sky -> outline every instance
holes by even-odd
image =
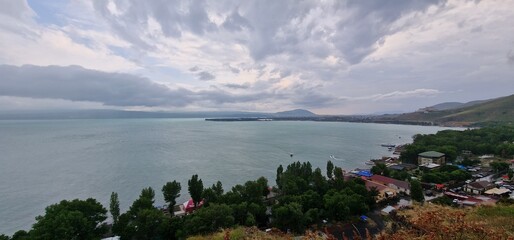
[[[258,111],[271,112],[302,108],[321,114],[360,114],[411,111],[443,102],[464,102],[510,95],[514,93],[514,0],[467,1],[463,0],[399,0],[393,1],[325,0],[309,1],[293,0],[217,1],[189,0],[0,0],[0,110],[110,109],[156,111]]]

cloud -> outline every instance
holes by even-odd
[[[216,77],[212,74],[206,71],[200,71],[202,72],[198,72],[197,75],[199,80],[206,81],[214,80]]]
[[[194,93],[185,89],[171,89],[163,85],[155,83],[145,78],[140,77],[128,74],[116,73],[110,73],[85,69],[78,66],[61,67],[57,66],[42,67],[30,65],[25,65],[20,67],[4,65],[0,65],[0,75],[4,76],[0,82],[0,95],[5,96],[51,99],[61,99],[73,101],[82,101],[99,102],[106,105],[117,106],[145,106],[149,107],[158,106],[186,106],[194,101]]]
[[[228,88],[235,89],[246,89],[250,88],[250,84],[246,83],[244,84],[238,84],[231,83],[227,84],[224,84],[222,85]]]
[[[511,51],[514,33],[511,29],[514,12],[510,11],[514,6],[511,1],[423,0],[398,0],[393,4],[381,1],[335,1],[293,0],[205,1],[201,0],[147,1],[130,0],[116,1],[72,1],[65,4],[37,3],[24,1],[0,1],[0,55],[0,64],[20,66],[27,64],[42,66],[56,65],[60,66],[79,65],[88,73],[96,70],[95,78],[102,76],[111,80],[97,84],[123,90],[90,89],[94,86],[78,82],[86,79],[74,80],[76,85],[89,89],[99,95],[86,96],[69,87],[65,87],[85,99],[108,105],[183,106],[201,108],[273,110],[292,108],[324,108],[325,112],[344,113],[384,110],[393,107],[397,110],[414,109],[444,101],[467,101],[511,94],[514,90],[511,83],[514,55]],[[134,89],[130,94],[116,73],[127,78],[127,86],[144,89],[148,96],[138,96]],[[71,96],[48,89],[47,97],[77,100]],[[38,67],[48,72],[56,71],[64,74],[73,71],[56,67]],[[25,92],[26,96],[46,97],[45,93]],[[38,81],[25,81],[27,90]],[[122,96],[117,101],[112,94],[118,90]],[[144,86],[136,86],[135,82],[146,82]],[[446,94],[456,89],[463,91],[453,94]],[[386,105],[393,102],[398,105]]]
[[[514,50],[513,52],[512,50],[508,52],[507,55],[507,59],[508,63],[513,64],[514,64]]]
[[[156,83],[146,78],[124,73],[112,73],[86,69],[79,66],[70,66],[66,67],[56,66],[43,66],[26,65],[22,66],[0,65],[0,75],[4,76],[0,82],[0,96],[4,97],[39,99],[43,99],[47,102],[57,102],[61,100],[80,102],[100,103],[106,106],[129,107],[168,107],[207,106],[218,107],[225,104],[238,104],[256,102],[277,102],[281,104],[294,97],[295,101],[308,103],[314,107],[317,103],[323,104],[324,100],[311,90],[306,88],[297,89],[297,96],[292,96],[286,92],[274,91],[261,91],[237,94],[218,89],[193,91],[185,88],[171,88],[162,84]],[[247,84],[238,85],[228,84],[225,87],[232,88],[247,89],[251,86]]]

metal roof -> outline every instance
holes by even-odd
[[[446,154],[434,151],[426,151],[428,152],[419,153],[418,156],[425,157],[433,158],[437,158],[441,157],[445,155]]]

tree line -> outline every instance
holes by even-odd
[[[419,153],[432,150],[444,153],[448,161],[452,161],[456,159],[459,154],[464,150],[471,151],[474,155],[494,154],[503,158],[510,158],[514,156],[514,127],[509,125],[497,126],[474,129],[468,129],[463,131],[451,130],[440,131],[435,134],[426,134],[428,135],[418,134],[413,136],[413,142],[405,147],[405,151],[401,153],[400,159],[405,163],[412,163],[417,164],[417,157]]]
[[[106,223],[108,211],[96,200],[91,198],[84,200],[64,200],[59,203],[46,207],[44,215],[36,217],[36,222],[29,231],[20,230],[11,237],[0,235],[0,240],[41,239],[99,239],[110,231],[122,239],[183,239],[188,236],[214,232],[220,229],[239,226],[275,227],[285,231],[301,233],[306,229],[320,224],[324,221],[350,221],[367,212],[375,206],[375,200],[378,193],[375,189],[368,191],[365,186],[364,181],[358,178],[345,180],[342,169],[334,166],[329,160],[325,176],[320,168],[314,169],[309,162],[295,162],[284,167],[280,165],[276,172],[276,187],[270,189],[267,179],[263,177],[233,186],[230,190],[225,192],[220,181],[206,188],[198,175],[193,175],[188,182],[188,191],[195,205],[203,201],[203,206],[192,213],[181,217],[171,216],[182,187],[178,181],[167,182],[161,189],[169,209],[169,215],[154,206],[155,198],[155,190],[150,187],[144,188],[126,212],[120,214],[118,194],[113,192],[110,199],[109,210],[113,220],[111,228]]]

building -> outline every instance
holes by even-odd
[[[378,191],[378,195],[376,201],[378,202],[382,200],[387,198],[394,197],[396,194],[396,190],[389,187],[385,185],[375,182],[369,180],[365,180],[365,185],[368,191],[375,189]]]
[[[398,192],[403,192],[409,195],[410,195],[410,185],[408,182],[395,179],[379,175],[374,175],[369,178],[371,181],[379,183],[384,185],[397,191]]]
[[[507,162],[510,163],[510,169],[514,169],[514,159],[510,160]]]
[[[445,163],[445,154],[443,153],[438,152],[434,151],[429,151],[425,152],[418,154],[418,165],[426,165],[433,164],[444,165]]]
[[[467,192],[469,193],[476,194],[482,194],[486,191],[495,187],[495,185],[487,181],[475,181],[477,182],[472,182],[468,184],[465,185],[463,189]]]

